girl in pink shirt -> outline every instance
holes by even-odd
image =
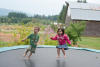
[[[57,58],[61,57],[60,56],[60,49],[61,49],[64,55],[64,58],[66,58],[66,54],[64,49],[67,47],[66,41],[67,42],[71,45],[71,43],[67,35],[65,34],[64,33],[64,29],[60,28],[59,28],[57,32],[57,35],[55,37],[51,37],[52,40],[57,40],[58,41],[57,50],[57,54],[58,54]]]

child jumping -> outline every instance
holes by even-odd
[[[25,57],[30,50],[30,53],[28,57],[29,60],[32,55],[33,52],[34,54],[37,46],[37,43],[39,39],[39,37],[38,33],[40,30],[40,28],[38,27],[34,27],[34,33],[31,34],[26,38],[21,41],[25,41],[26,39],[30,39],[30,44],[29,48],[25,51],[24,56]]]
[[[57,35],[55,37],[51,37],[52,40],[58,40],[58,44],[56,48],[57,48],[57,54],[58,54],[57,58],[61,57],[60,56],[60,49],[61,49],[64,55],[64,58],[66,58],[66,54],[64,49],[67,47],[66,40],[71,46],[71,43],[67,35],[68,34],[64,34],[64,29],[60,28],[59,28],[57,32]]]

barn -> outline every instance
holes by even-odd
[[[99,36],[100,38],[100,5],[98,4],[85,3],[71,2],[66,2],[68,9],[67,7],[66,20],[65,22],[68,26],[71,21],[75,23],[77,22],[84,21],[86,22],[86,27],[83,35],[88,36],[94,36],[98,37]]]

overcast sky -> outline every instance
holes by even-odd
[[[34,15],[34,14],[49,15],[54,15],[59,14],[60,10],[61,11],[63,5],[63,3],[64,5],[66,0],[0,0],[0,8],[4,8],[13,10],[20,11],[30,14]],[[86,0],[90,3],[95,3],[100,4],[100,0]],[[69,0],[72,1],[78,1],[76,0]]]

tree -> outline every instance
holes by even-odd
[[[87,0],[77,0],[77,2],[82,3],[87,3]]]
[[[27,18],[28,17],[25,13],[17,12],[10,12],[8,15],[9,18]]]
[[[58,15],[47,16],[43,15],[37,15],[39,14],[33,16],[35,17],[33,18],[44,19],[55,21],[58,19]]]
[[[70,39],[71,40],[73,41],[73,45],[77,45],[77,41],[80,40],[81,42],[81,35],[82,35],[84,31],[86,26],[86,22],[84,21],[80,21],[82,22],[75,23],[71,23],[70,25],[66,30],[66,32]]]
[[[67,11],[68,7],[66,7],[70,5],[63,5],[63,7],[58,18],[58,22],[63,23],[65,23]]]

